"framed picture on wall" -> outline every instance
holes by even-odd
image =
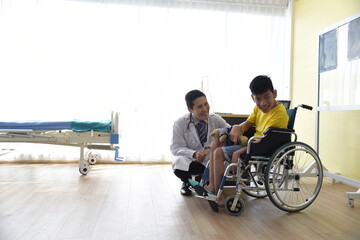
[[[321,35],[319,41],[320,39],[319,58],[319,73],[335,69],[337,68],[337,29],[335,29]]]
[[[347,57],[348,61],[353,61],[359,59],[360,59],[360,17],[349,22],[348,35],[348,44]]]

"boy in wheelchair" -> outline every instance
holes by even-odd
[[[256,105],[252,113],[245,122],[238,125],[234,125],[231,130],[229,136],[231,141],[235,142],[241,134],[242,135],[255,125],[255,132],[254,136],[261,136],[266,129],[270,127],[283,128],[287,128],[289,118],[285,108],[281,103],[275,100],[277,96],[277,90],[273,88],[272,80],[267,76],[261,75],[254,78],[250,84],[251,96]],[[246,152],[247,147],[239,145],[217,147],[219,143],[215,139],[211,146],[211,151],[209,169],[210,173],[209,174],[210,180],[209,184],[205,187],[206,191],[216,194],[219,190],[225,168],[224,161],[231,163],[237,163],[240,156]],[[217,205],[223,208],[225,199],[222,194],[217,201]],[[215,203],[208,202],[210,203],[210,205]]]

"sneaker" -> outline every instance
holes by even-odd
[[[189,190],[189,186],[188,183],[183,182],[182,186],[180,190],[180,193],[185,196],[189,196],[193,194],[192,193],[190,189]]]

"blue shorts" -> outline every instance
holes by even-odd
[[[231,163],[231,159],[234,152],[244,147],[245,146],[239,145],[233,145],[231,146],[223,146],[222,149],[225,159],[228,163]]]

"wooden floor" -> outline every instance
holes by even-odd
[[[278,209],[267,199],[255,199],[242,194],[246,208],[240,217],[230,216],[225,209],[220,209],[219,213],[213,212],[206,201],[193,197],[183,197],[179,192],[181,183],[173,174],[170,165],[143,165],[121,164],[94,165],[87,176],[80,175],[76,164],[0,164],[0,240],[34,239],[38,240],[63,239],[169,239],[291,239],[360,239],[360,200],[355,200],[355,207],[351,208],[344,197],[345,192],[357,190],[338,183],[332,183],[329,179],[325,179],[321,193],[314,203],[302,212],[289,214]]]

